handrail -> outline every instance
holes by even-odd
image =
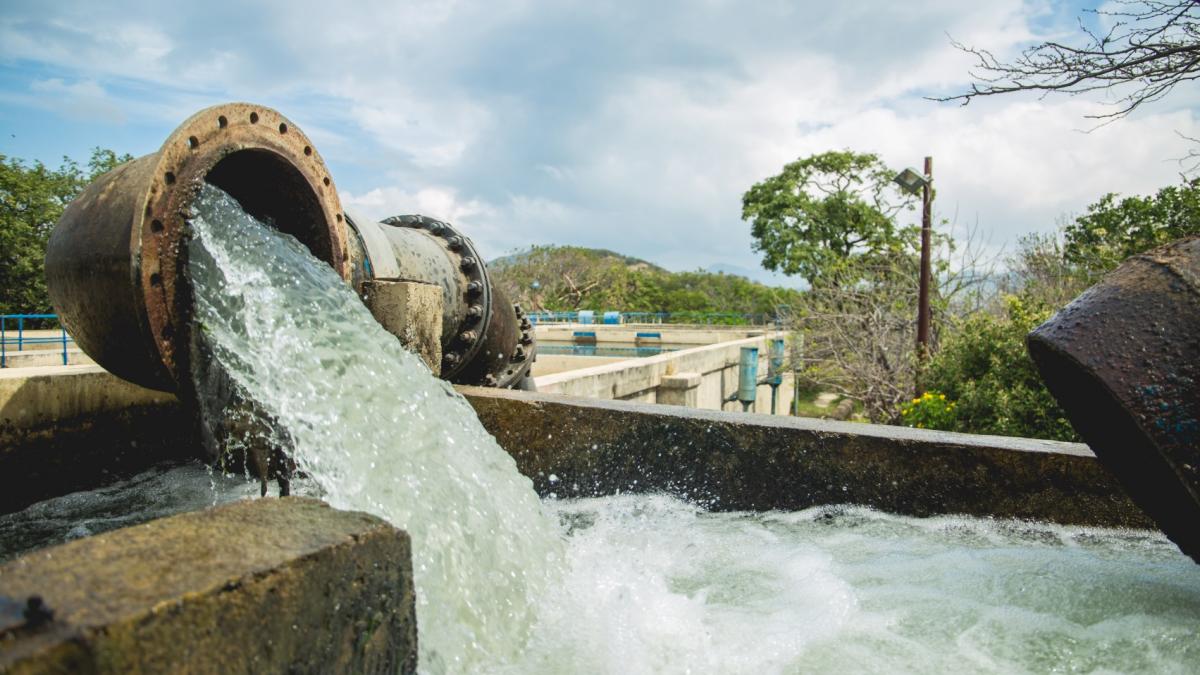
[[[0,314],[0,368],[8,368],[8,346],[15,344],[17,353],[23,351],[26,345],[61,343],[61,354],[63,365],[68,365],[68,350],[67,343],[73,341],[59,321],[60,335],[55,337],[25,337],[25,321],[29,319],[50,320],[58,321],[58,316],[54,314]],[[15,320],[17,325],[17,334],[15,339],[8,336],[8,320]]]

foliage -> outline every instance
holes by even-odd
[[[1138,196],[1120,198],[1111,192],[1087,208],[1087,213],[1065,227],[1063,257],[1066,261],[1093,272],[1104,272],[1114,268],[1127,258],[1184,236],[1200,234],[1200,179],[1192,179],[1178,186],[1170,186],[1160,189],[1155,195],[1142,197]]]
[[[754,250],[763,253],[763,267],[792,275],[800,275],[816,286],[836,268],[855,258],[872,258],[894,252],[901,246],[893,216],[908,202],[892,182],[893,173],[873,154],[847,151],[827,151],[785,165],[781,173],[755,184],[743,197],[743,219],[751,223]]]
[[[38,161],[29,166],[21,160],[0,155],[0,314],[19,313],[51,313],[51,309],[44,281],[44,254],[50,231],[68,203],[95,177],[132,158],[128,155],[118,156],[110,150],[95,148],[85,173],[73,160],[65,158],[58,169],[50,169]]]
[[[1079,440],[1060,407],[1045,387],[1025,347],[1025,336],[1035,327],[1050,317],[1054,308],[1030,298],[1012,295],[1004,297],[1003,313],[979,312],[959,320],[930,362],[926,376],[927,390],[939,392],[955,403],[955,415],[947,420],[930,418],[930,427],[967,432],[1075,441]]]
[[[954,401],[948,399],[944,393],[933,391],[927,391],[921,396],[913,399],[901,407],[901,416],[904,424],[910,427],[936,429],[952,429],[956,427],[957,405]]]
[[[698,271],[673,273],[643,261],[602,250],[570,246],[535,246],[527,251],[494,261],[489,267],[493,281],[508,295],[528,310],[571,311],[582,309],[673,313],[672,320],[685,322],[713,313],[730,313],[728,323],[742,323],[741,313],[773,315],[778,306],[797,303],[802,294],[797,290],[769,287],[735,275],[716,274]]]
[[[1111,119],[1126,115],[1145,103],[1161,99],[1182,83],[1188,83],[1200,77],[1200,5],[1193,0],[1112,0],[1099,9],[1085,10],[1103,30],[1091,29],[1081,18],[1079,25],[1083,39],[1076,45],[1047,41],[1026,49],[1012,62],[1004,62],[986,50],[954,45],[977,58],[977,71],[971,74],[978,82],[967,93],[936,99],[961,101],[964,105],[977,97],[1023,91],[1075,94],[1112,90],[1115,108],[1110,112],[1091,117]]]
[[[860,403],[864,414],[873,422],[900,423],[900,405],[914,394],[918,372],[915,340],[919,283],[919,228],[913,227],[900,230],[897,250],[889,256],[851,258],[839,266],[806,294],[795,310],[792,326],[804,347],[797,362],[804,364],[800,376],[806,385],[852,398]],[[932,320],[931,349],[935,349],[950,315],[979,305],[980,286],[990,278],[985,261],[970,240],[960,249],[952,239],[934,232],[931,252],[932,282],[930,301]]]
[[[999,287],[1000,295],[1019,295],[1028,302],[1052,308],[1062,308],[1097,280],[1101,272],[1069,261],[1066,256],[1061,232],[1054,234],[1032,234],[1019,239],[1016,254],[1008,261],[1009,273]]]
[[[1155,195],[1120,198],[1109,193],[1088,208],[1087,213],[1069,222],[1055,235],[1030,235],[1021,239],[1016,256],[1009,261],[1009,276],[1000,286],[1002,294],[997,307],[959,318],[944,335],[941,348],[928,365],[925,385],[931,390],[941,392],[958,404],[955,418],[927,423],[932,428],[1066,440],[1078,440],[1063,413],[1044,385],[1025,348],[1025,335],[1127,258],[1180,237],[1200,233],[1200,181],[1194,180],[1159,190]]]

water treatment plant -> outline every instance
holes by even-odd
[[[201,110],[181,124],[159,149],[103,175],[70,205],[53,232],[46,260],[49,289],[64,331],[35,332],[0,372],[0,672],[519,672],[1132,671],[1187,672],[1200,662],[1200,513],[1199,379],[1200,240],[1191,239],[1131,260],[1030,336],[1030,351],[1087,444],[933,431],[788,415],[794,381],[779,326],[703,327],[594,321],[547,322],[517,306],[495,284],[469,233],[429,216],[399,215],[379,222],[343,209],[334,180],[309,136],[275,109],[237,102]]]

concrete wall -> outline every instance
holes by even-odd
[[[626,357],[616,357],[569,355],[548,355],[539,353],[532,367],[532,373],[535,378],[548,375],[619,362],[627,360]]]
[[[63,351],[60,347],[56,349],[29,349],[19,352],[7,351],[4,358],[5,368],[22,368],[52,366],[63,366]],[[66,350],[67,360],[67,365],[81,365],[94,364],[93,360],[80,349],[70,347]]]
[[[576,331],[596,332],[597,344],[618,343],[633,346],[638,332],[656,332],[661,333],[663,343],[692,345],[705,345],[749,337],[765,335],[766,331],[761,328],[753,328],[741,326],[717,326],[650,324],[621,324],[615,325],[593,324],[540,324],[535,327],[535,337],[540,340],[572,342]]]
[[[713,510],[796,510],[825,504],[860,504],[895,513],[924,517],[943,513],[1039,520],[1070,524],[1146,528],[1154,525],[1127,496],[1115,478],[1083,444],[956,433],[796,417],[739,414],[617,401],[584,400],[538,393],[459,386],[483,422],[541,494],[555,493],[560,498],[601,496],[616,493],[666,492]]]
[[[199,436],[194,420],[184,412],[173,395],[147,389],[127,382],[94,365],[0,370],[0,511],[11,511],[48,497],[97,486],[137,472],[165,460],[200,456]]]
[[[758,372],[760,381],[766,377],[769,358],[769,339],[785,335],[755,331],[761,335],[685,349],[649,357],[630,359],[602,365],[535,377],[538,392],[598,399],[608,399],[680,405],[682,400],[695,401],[693,407],[711,410],[742,411],[740,402],[725,402],[726,398],[736,393],[738,385],[738,366],[741,347],[756,347],[760,350]],[[765,384],[758,387],[753,412],[770,414],[771,409],[771,388]],[[664,388],[664,378],[695,374],[694,396],[677,396],[679,381],[669,381]],[[787,414],[792,390],[792,379],[789,372],[779,390],[778,414]],[[664,341],[678,341],[684,334],[673,335],[669,340],[664,332]],[[739,335],[734,331],[725,331],[724,336]]]

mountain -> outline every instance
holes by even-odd
[[[739,274],[712,273],[707,271],[671,272],[644,260],[607,250],[570,246],[536,246],[530,249],[496,259],[489,266],[493,282],[524,307],[534,310],[567,311],[584,309],[640,312],[772,314],[779,305],[796,303],[801,293],[793,288],[772,287],[752,281]]]

